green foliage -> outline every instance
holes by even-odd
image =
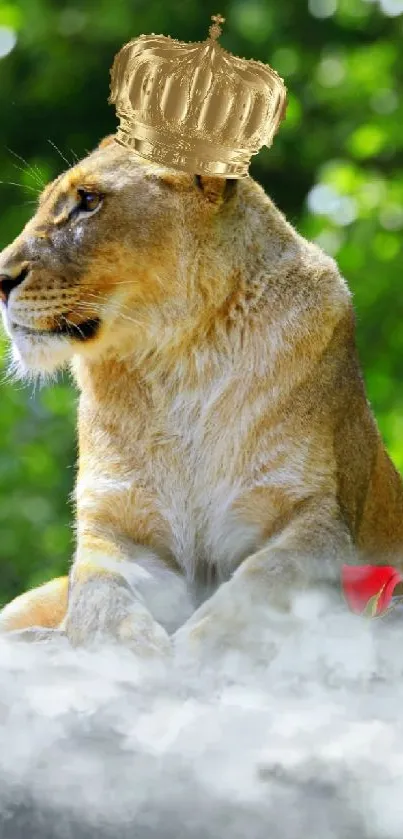
[[[230,0],[219,9],[227,19],[221,39],[223,46],[238,55],[271,63],[284,77],[290,93],[287,118],[271,150],[263,149],[253,160],[251,171],[303,235],[316,240],[337,259],[355,297],[359,347],[370,399],[388,448],[398,467],[403,468],[403,347],[401,275],[403,268],[403,65],[400,57],[403,32],[403,0]],[[0,249],[13,240],[32,213],[38,187],[60,173],[76,155],[81,157],[116,126],[113,109],[107,104],[112,58],[122,44],[140,33],[157,32],[185,40],[202,40],[207,33],[210,15],[217,12],[216,2],[193,0],[99,0],[96,4],[86,0],[0,0]],[[68,380],[36,391],[4,380],[0,385],[0,598],[4,600],[26,587],[66,570],[73,547],[71,526],[72,506],[67,502],[74,483],[75,445],[75,394]],[[23,187],[3,184],[12,180]]]

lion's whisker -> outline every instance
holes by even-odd
[[[45,185],[44,179],[42,177],[38,168],[33,166],[20,155],[15,152],[7,147],[7,151],[11,154],[16,158],[26,165],[26,166],[31,172],[34,178],[40,187],[43,188]],[[26,172],[22,168],[21,171]]]
[[[40,190],[30,186],[26,184],[16,183],[18,182],[4,181],[0,180],[0,184],[3,185],[11,185],[19,187],[19,188],[28,190],[32,191],[38,196],[40,192]]]
[[[125,307],[122,308],[120,304],[116,304],[112,310],[112,314],[116,314],[120,316],[125,320],[137,326],[141,325],[141,321],[136,319],[131,315],[125,314]],[[93,311],[95,304],[93,303],[87,303],[79,301],[75,304],[75,308],[79,309],[82,311]],[[96,296],[92,295],[97,300]],[[105,302],[101,300],[100,302]],[[98,314],[100,313],[98,309]]]
[[[70,147],[69,150],[73,156],[73,159],[75,163],[78,163],[80,158],[78,156]]]
[[[70,169],[72,165],[72,164],[66,157],[59,148],[51,139],[47,138],[48,143],[56,150],[62,159],[68,166]]]

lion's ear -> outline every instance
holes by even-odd
[[[108,146],[115,141],[115,135],[112,134],[105,137],[100,141],[98,145],[98,149],[101,149]]]
[[[214,176],[195,175],[195,183],[198,188],[212,204],[219,205],[223,203],[232,195],[236,188],[237,183],[237,179],[228,179],[224,177]]]

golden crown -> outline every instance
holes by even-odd
[[[126,44],[115,57],[111,72],[110,103],[115,104],[120,123],[116,140],[150,161],[196,174],[240,178],[247,175],[251,157],[264,145],[270,147],[281,121],[285,115],[287,91],[282,79],[271,67],[259,61],[238,58],[222,48],[218,41],[224,17],[213,15],[208,38],[203,42],[184,43],[162,35],[142,35]]]

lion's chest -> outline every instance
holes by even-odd
[[[192,475],[188,465],[183,462],[180,474],[167,474],[163,476],[158,492],[158,507],[169,528],[170,547],[177,561],[190,577],[198,578],[207,582],[216,576],[220,579],[226,579],[243,558],[255,550],[259,541],[260,528],[250,523],[236,511],[236,503],[242,492],[240,483],[222,476],[216,482],[210,479],[208,465]]]
[[[258,548],[261,540],[261,528],[247,520],[238,510],[239,502],[248,490],[249,475],[245,474],[245,441],[248,425],[248,407],[230,408],[224,397],[226,380],[216,384],[204,396],[183,394],[174,401],[167,416],[161,434],[161,445],[155,447],[150,466],[150,479],[154,484],[158,511],[166,523],[170,548],[177,561],[189,576],[208,580],[215,575],[222,579],[227,578],[243,558]]]
[[[259,521],[246,501],[257,483],[254,467],[262,445],[250,432],[265,407],[268,394],[252,396],[247,381],[233,383],[230,377],[223,376],[221,381],[212,383],[203,393],[183,392],[165,410],[162,395],[143,407],[137,400],[135,410],[126,423],[124,434],[112,435],[104,421],[102,428],[91,429],[91,456],[86,458],[86,465],[78,484],[78,506],[81,514],[98,512],[98,518],[113,518],[116,530],[128,535],[133,543],[145,543],[172,556],[184,571],[188,579],[207,584],[228,578],[242,560],[261,546],[271,518],[276,519],[276,505],[268,503]]]

